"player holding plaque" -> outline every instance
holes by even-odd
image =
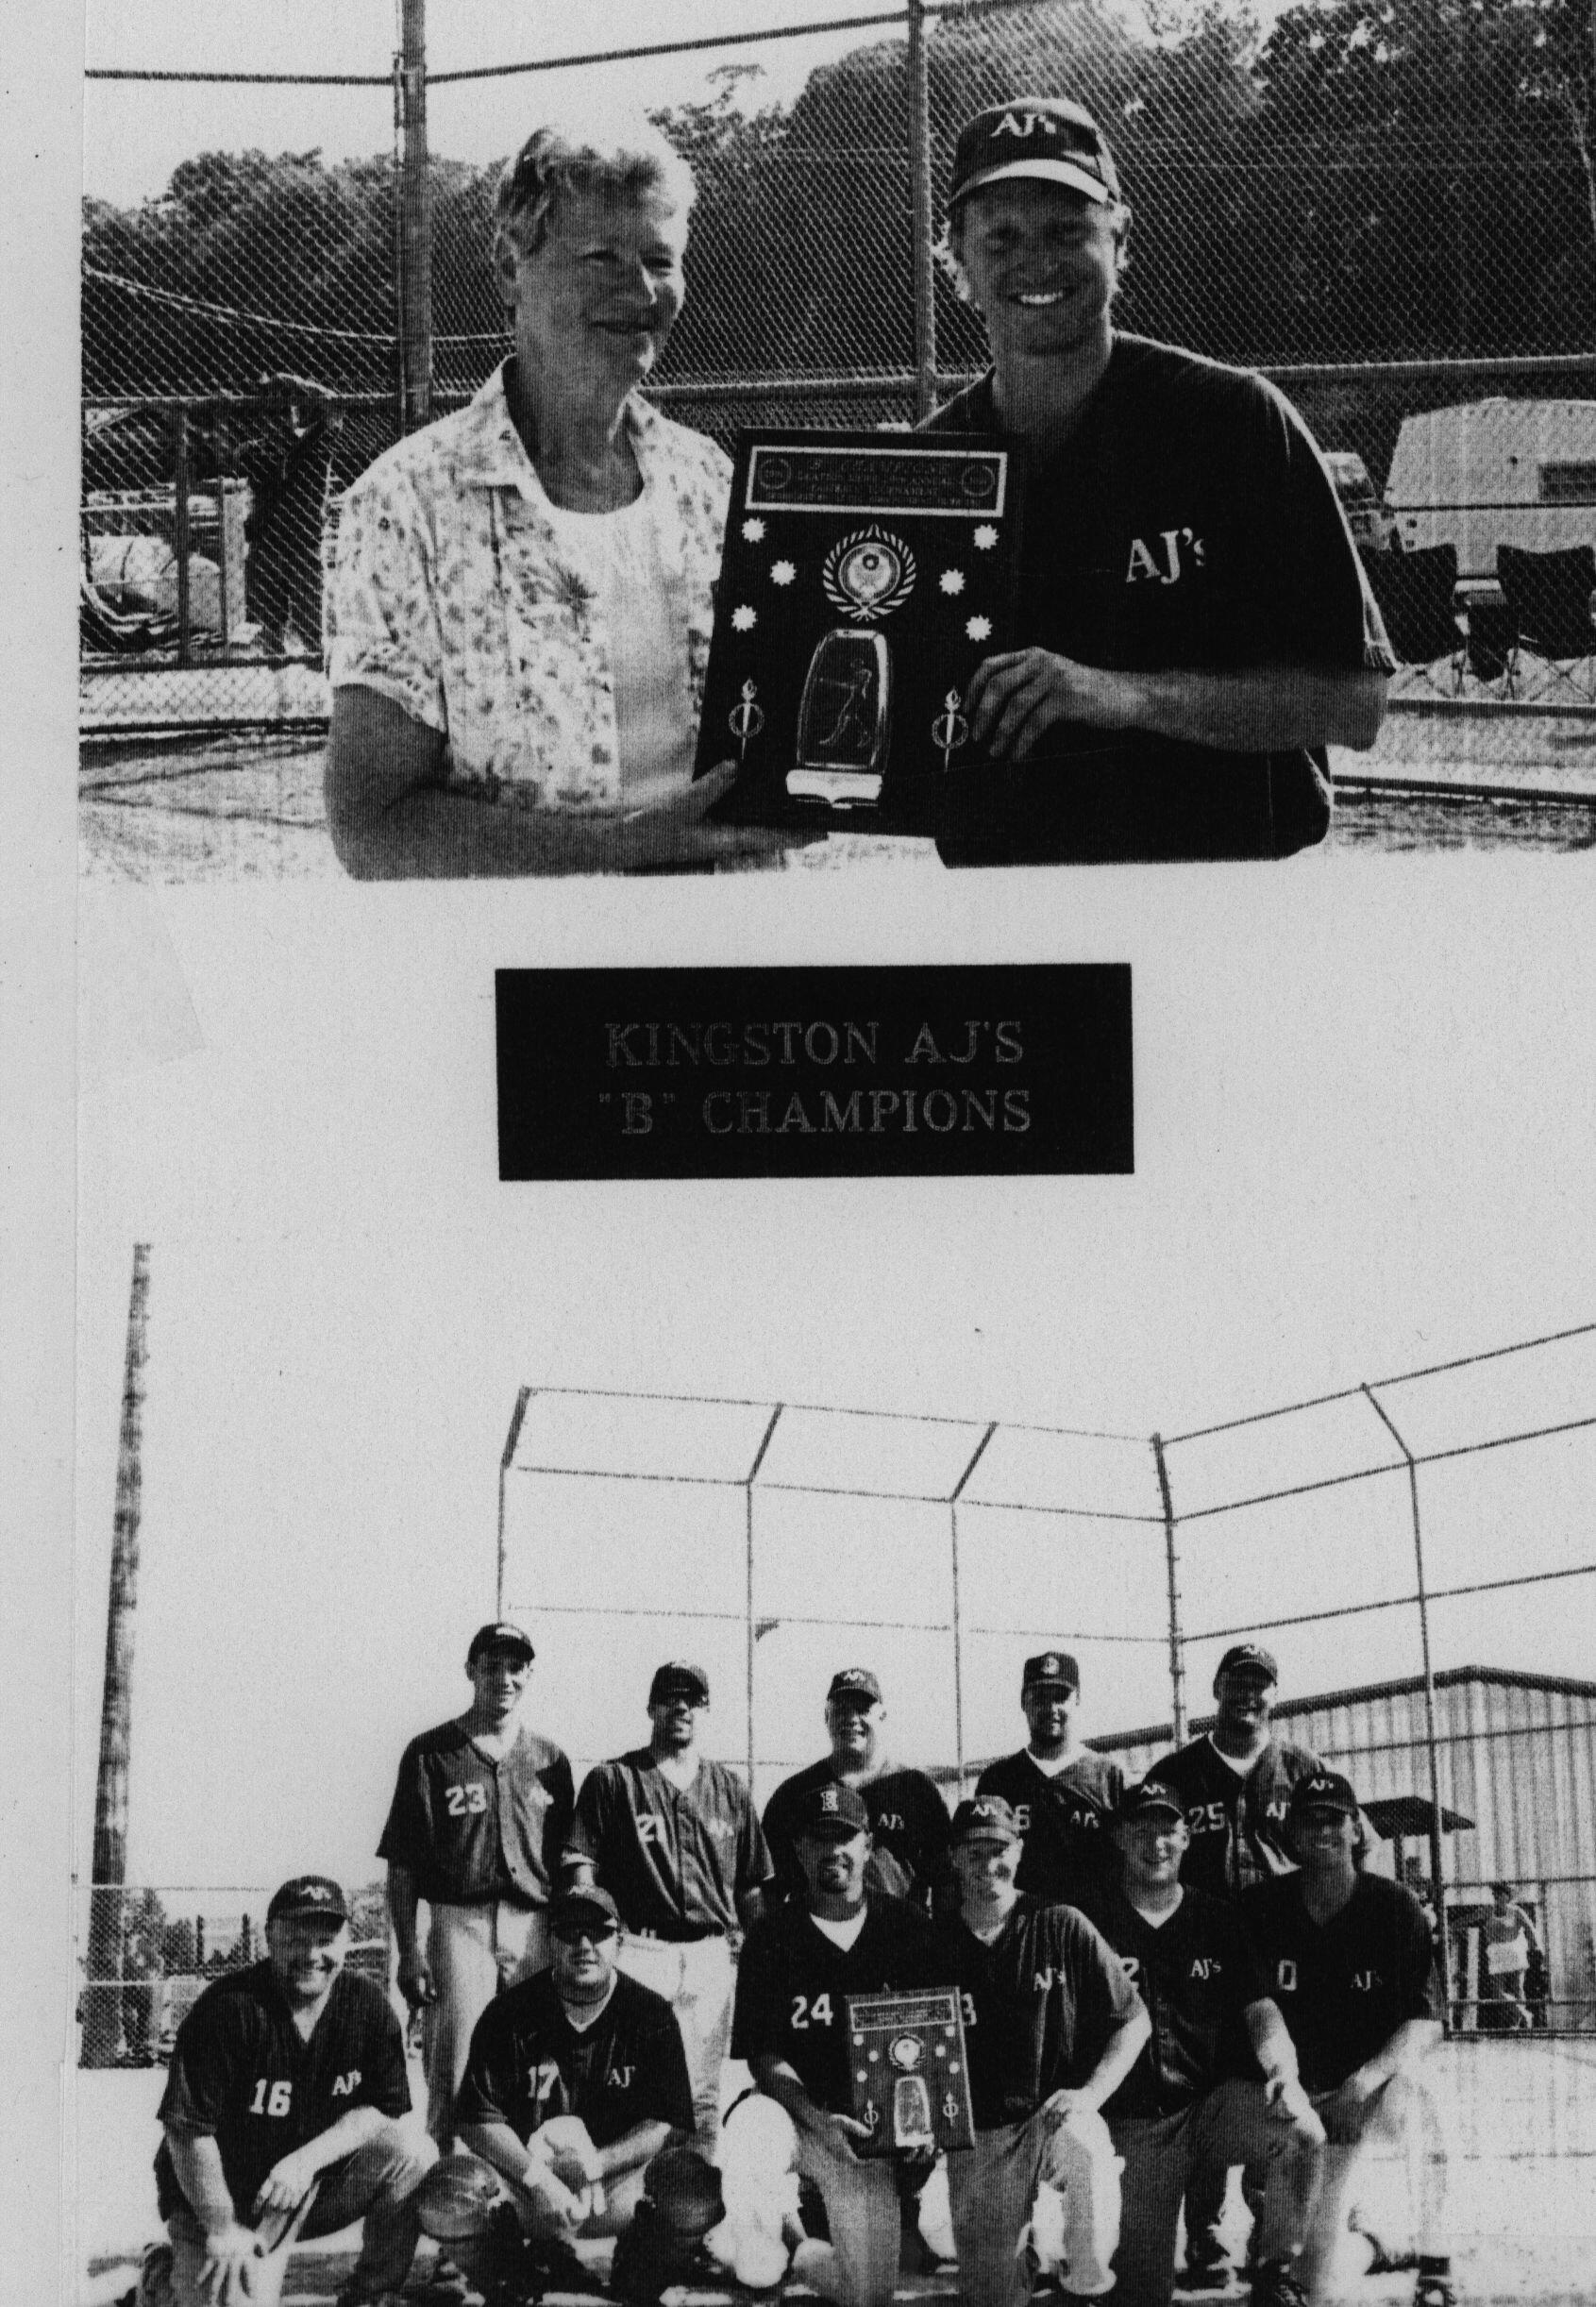
[[[1016,645],[989,653],[964,699],[977,767],[951,786],[962,796],[939,847],[955,863],[1281,855],[1324,837],[1330,815],[1327,745],[1371,746],[1394,662],[1327,470],[1308,431],[1283,395],[1258,377],[1115,330],[1111,319],[1131,223],[1108,144],[1085,111],[1052,96],[1020,95],[971,117],[958,138],[945,241],[949,264],[986,326],[994,367],[932,418],[927,437],[1018,435],[1026,451],[1026,509]]]
[[[1000,1796],[980,1795],[960,1805],[951,1823],[951,1860],[960,1889],[961,1911],[939,1928],[944,1966],[961,1990],[976,2134],[973,2153],[949,2157],[949,2181],[963,2299],[970,2307],[1024,2307],[1033,2272],[1062,2271],[1066,2299],[1094,2298],[1109,2291],[1120,2224],[1119,2163],[1100,2109],[1134,2067],[1151,2032],[1149,2016],[1114,1951],[1082,1914],[1067,1905],[1045,1905],[1018,1892],[1015,1880],[1024,1844],[1014,1811]]]
[[[794,1821],[806,1894],[757,1920],[749,1931],[739,1964],[731,2056],[748,2061],[761,2095],[789,2119],[773,2123],[760,2098],[748,2101],[728,2116],[721,2160],[742,2166],[755,2152],[765,2164],[762,2191],[775,2198],[792,2169],[817,2185],[825,2205],[832,2249],[807,2273],[841,2307],[885,2307],[893,2294],[900,2250],[900,2222],[894,2156],[872,2154],[873,2128],[858,2114],[848,2007],[850,1998],[916,1991],[938,1985],[937,1948],[930,1922],[915,1907],[865,1887],[871,1840],[865,1805],[852,1789],[835,1781],[810,1789]],[[743,2125],[758,2148],[738,2135]]]

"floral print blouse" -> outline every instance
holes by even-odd
[[[510,414],[501,365],[467,405],[384,452],[344,495],[332,552],[326,623],[330,682],[373,688],[448,740],[451,783],[511,803],[572,811],[613,809],[622,797],[610,646],[601,605],[561,556],[542,485]],[[625,413],[683,646],[680,674],[695,720],[700,709],[731,479],[731,463],[712,441],[667,419],[633,394]]]

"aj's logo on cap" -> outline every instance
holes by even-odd
[[[997,1815],[991,1802],[987,1800],[978,1800],[974,1807],[975,1815],[980,1818],[991,1818]]]
[[[1058,1657],[1054,1654],[1048,1654],[1043,1660],[1043,1671],[1049,1675],[1056,1674],[1059,1670],[1060,1662]]]
[[[312,1882],[305,1884],[302,1894],[311,1900],[325,1901],[330,1897],[330,1893],[326,1885]]]
[[[821,1798],[821,1808],[828,1811],[835,1811],[838,1807],[837,1790],[833,1787],[822,1790]]]
[[[1017,138],[1029,137],[1039,129],[1044,135],[1054,136],[1060,133],[1058,124],[1047,114],[1029,110],[1017,115],[1012,110],[1006,111],[992,131],[994,137],[1005,133]]]

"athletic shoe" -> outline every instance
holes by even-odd
[[[1259,2265],[1253,2272],[1250,2297],[1252,2307],[1309,2307],[1308,2292],[1290,2266],[1284,2261]]]
[[[397,2287],[376,2290],[350,2281],[336,2293],[335,2307],[404,2307],[402,2296]]]
[[[425,2286],[426,2295],[434,2307],[464,2307],[470,2293],[468,2279],[459,2265],[441,2251]]]
[[[175,2254],[169,2242],[161,2241],[146,2246],[143,2253],[139,2282],[126,2301],[119,2301],[116,2307],[126,2307],[129,2300],[134,2307],[169,2307]]]
[[[1223,2256],[1193,2260],[1188,2250],[1187,2265],[1176,2280],[1176,2287],[1183,2290],[1217,2293],[1232,2291],[1235,2282],[1235,2273],[1229,2262]]]
[[[1422,2274],[1419,2277],[1414,2296],[1414,2307],[1457,2307],[1456,2295],[1449,2274]]]

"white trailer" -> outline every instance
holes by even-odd
[[[1408,416],[1403,423],[1386,487],[1386,500],[1397,520],[1397,539],[1407,550],[1452,542],[1457,548],[1460,575],[1478,578],[1494,575],[1496,547],[1504,543],[1537,551],[1596,542],[1596,400],[1527,400],[1495,397]]]

